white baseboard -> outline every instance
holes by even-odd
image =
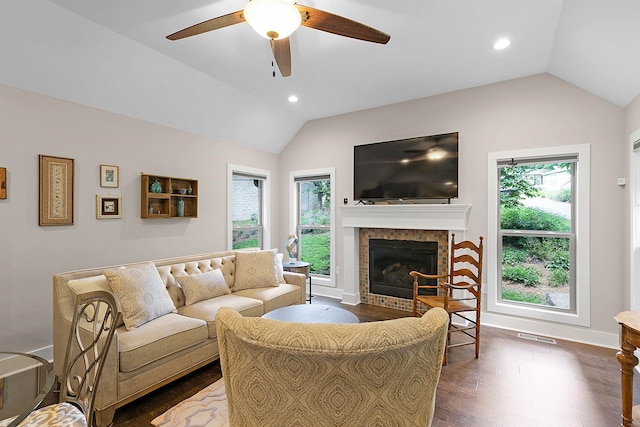
[[[519,318],[492,313],[483,312],[481,316],[482,324],[494,327],[528,333],[575,342],[615,349],[619,348],[619,338],[618,334],[607,333],[593,330],[586,328],[528,319]]]
[[[28,353],[33,355],[38,356],[50,362],[53,362],[53,346],[51,345],[46,347],[39,349],[31,351]]]
[[[312,286],[312,296],[319,296],[336,299],[343,299],[343,293],[342,289],[340,289],[333,287],[316,286]]]

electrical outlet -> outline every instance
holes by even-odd
[[[335,274],[338,275],[340,274],[340,267],[335,267]]]
[[[344,197],[343,202],[346,206],[348,204],[348,200],[349,199],[345,198]]]

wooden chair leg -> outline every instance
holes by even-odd
[[[452,318],[453,314],[452,313],[448,313],[449,317],[449,324],[447,332],[447,338],[445,346],[444,354],[443,359],[443,366],[446,366],[447,362],[447,358],[452,332]]]
[[[476,360],[479,356],[480,342],[480,313],[476,311],[476,316],[475,345],[475,354]]]

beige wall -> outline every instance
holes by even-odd
[[[495,151],[587,143],[591,145],[592,164],[591,185],[591,324],[593,330],[614,333],[618,330],[611,317],[625,307],[624,294],[626,287],[622,265],[628,246],[626,234],[628,227],[622,220],[627,191],[617,185],[617,178],[625,176],[624,166],[627,162],[624,150],[628,137],[625,133],[623,109],[545,73],[529,77],[319,120],[307,123],[281,155],[281,176],[280,193],[287,190],[286,178],[290,171],[336,166],[336,196],[340,206],[344,197],[352,201],[353,146],[366,143],[456,131],[460,132],[460,154],[459,199],[454,202],[472,204],[468,236],[487,235],[487,153]],[[338,266],[342,265],[341,213],[337,212],[337,253]],[[286,227],[290,219],[283,214],[279,228]],[[488,235],[487,247],[495,247],[494,238]],[[338,286],[343,287],[344,274],[338,277]]]
[[[611,316],[628,306],[628,239],[627,190],[616,185],[617,178],[628,175],[628,133],[640,128],[640,97],[623,109],[551,76],[544,74],[344,115],[308,122],[279,156],[247,148],[9,87],[0,85],[0,166],[7,167],[9,187],[8,200],[0,200],[0,259],[1,279],[0,340],[3,349],[29,351],[51,345],[51,276],[56,272],[223,249],[226,244],[226,163],[271,170],[274,183],[271,240],[276,247],[282,242],[282,230],[289,230],[288,183],[289,171],[336,167],[336,200],[352,199],[353,145],[453,131],[460,132],[460,198],[455,202],[472,204],[469,235],[486,234],[486,161],[488,152],[525,148],[590,143],[592,151],[591,241],[592,329],[610,336],[618,332]],[[155,221],[139,219],[139,174],[145,172],[199,179],[200,201],[198,219]],[[75,225],[62,227],[38,227],[38,154],[75,158]],[[95,194],[122,194],[124,209],[122,220],[95,220]],[[98,171],[100,164],[120,165],[120,189],[99,188]],[[341,213],[337,209],[337,267],[342,265]],[[345,275],[337,276],[340,289]]]
[[[274,181],[278,180],[278,156],[95,109],[6,86],[0,84],[0,166],[8,168],[8,199],[0,201],[0,305],[0,350],[31,351],[51,345],[52,294],[52,275],[57,272],[226,249],[226,185],[227,163],[271,170]],[[140,215],[140,172],[199,179],[199,218],[193,219],[141,220]],[[38,154],[75,158],[74,226],[38,227]],[[123,219],[96,220],[95,194],[121,194],[123,201]],[[111,189],[99,187],[99,164],[120,166],[120,188]],[[273,207],[271,217],[277,217],[278,195],[272,193]],[[280,233],[273,229],[271,242],[279,242]]]
[[[625,108],[625,119],[627,134],[631,135],[633,133],[640,130],[640,94]]]

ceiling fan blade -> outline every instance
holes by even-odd
[[[291,75],[291,57],[290,42],[288,37],[278,40],[272,40],[270,41],[273,54],[281,74],[283,77],[287,77]]]
[[[166,36],[167,39],[172,40],[177,40],[215,30],[240,23],[245,21],[243,10],[242,10],[214,18],[191,26]]]
[[[301,25],[311,28],[343,36],[375,43],[386,44],[390,39],[390,35],[363,24],[331,13],[295,3],[302,16],[302,21]]]

